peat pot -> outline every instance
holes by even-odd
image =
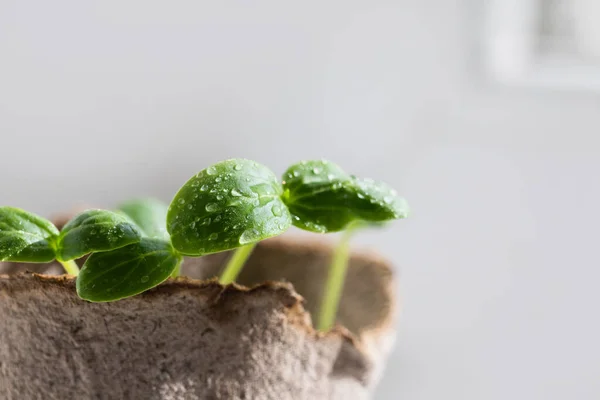
[[[183,273],[194,278],[174,278],[139,296],[111,303],[89,303],[76,297],[74,278],[66,276],[53,276],[20,271],[25,268],[56,272],[56,265],[2,264],[0,279],[0,400],[132,399],[136,400],[231,399],[367,399],[379,377],[394,340],[394,305],[392,273],[388,264],[375,254],[354,253],[351,258],[338,316],[338,326],[330,332],[320,333],[314,330],[311,318],[318,310],[332,248],[320,241],[285,237],[264,241],[258,245],[235,285],[222,286],[212,278],[218,275],[229,254],[222,253],[185,261]]]

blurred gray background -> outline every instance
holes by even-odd
[[[576,76],[584,83],[574,86],[514,78],[519,73],[504,74],[485,64],[491,45],[507,41],[486,29],[489,10],[497,2],[424,0],[390,1],[262,1],[244,2],[104,0],[100,2],[3,0],[0,4],[0,202],[48,215],[82,203],[108,207],[133,196],[150,195],[167,201],[192,174],[223,158],[242,157],[258,160],[280,173],[295,160],[324,157],[337,162],[353,173],[387,181],[409,200],[414,214],[383,231],[366,233],[355,240],[359,245],[377,248],[397,264],[403,305],[398,344],[377,393],[376,399],[488,399],[600,399],[600,322],[598,318],[600,267],[598,252],[600,145],[600,91],[589,90],[586,78],[563,65],[554,71],[559,78]],[[600,9],[588,0],[573,0],[586,31],[575,38],[592,38],[600,17]],[[599,41],[584,44],[588,60],[596,60]],[[589,82],[600,77],[589,61]],[[510,65],[511,50],[501,55]]]

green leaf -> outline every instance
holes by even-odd
[[[355,221],[380,222],[401,218],[405,218],[408,214],[408,205],[397,193],[386,184],[368,179],[360,179],[347,174],[337,164],[322,160],[320,161],[304,161],[289,168],[284,175],[283,187],[285,191],[282,197],[293,217],[291,222],[299,228],[320,233],[340,231],[345,229],[351,223]]]
[[[130,218],[142,231],[145,236],[159,238],[168,239],[168,234],[166,228],[166,219],[168,207],[166,204],[154,199],[135,199],[124,203],[119,206],[118,210],[122,212]]]
[[[64,226],[57,241],[57,258],[61,261],[67,261],[79,258],[91,252],[96,252],[113,250],[135,242],[139,242],[142,236],[140,229],[125,216],[114,212],[103,210],[87,210],[77,215]]]
[[[41,217],[18,208],[8,207],[0,207],[0,261],[26,262],[41,263],[51,262],[55,257],[54,242],[59,233],[56,227],[49,221]]]
[[[154,238],[144,238],[140,241],[115,250],[92,254],[85,262],[77,278],[76,287],[79,297],[94,302],[105,302],[118,300],[136,295],[154,287],[166,280],[182,260],[181,256],[177,255],[170,244],[166,241]]]
[[[281,234],[291,226],[290,213],[280,197],[282,189],[275,175],[266,167],[255,162],[243,159],[233,159],[218,163],[200,172],[189,180],[179,191],[170,205],[167,218],[167,227],[174,247],[183,254],[197,256],[231,249]]]

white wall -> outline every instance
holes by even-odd
[[[47,214],[84,202],[108,207],[133,195],[154,195],[167,200],[191,174],[222,158],[241,157],[257,159],[281,173],[289,163],[305,158],[327,157],[357,174],[388,181],[405,195],[414,209],[413,217],[384,232],[366,234],[357,241],[376,246],[401,267],[404,312],[399,343],[376,399],[546,399],[596,399],[600,397],[599,257],[596,249],[600,222],[599,156],[600,100],[599,94],[534,91],[504,88],[486,82],[476,66],[480,7],[468,2],[435,1],[303,2],[260,1],[242,2],[105,0],[101,2],[3,0],[0,11],[0,202]]]

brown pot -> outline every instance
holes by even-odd
[[[395,336],[392,271],[385,261],[372,254],[352,254],[338,317],[339,326],[329,333],[318,333],[313,328],[309,312],[314,315],[318,307],[332,248],[319,242],[287,237],[268,240],[259,244],[239,278],[240,285],[222,286],[214,280],[174,279],[136,297],[112,303],[89,303],[76,297],[73,278],[26,273],[0,275],[0,399],[12,400],[41,399],[277,399],[367,399],[378,378]],[[229,255],[222,253],[185,261],[184,274],[204,279],[217,275]]]

